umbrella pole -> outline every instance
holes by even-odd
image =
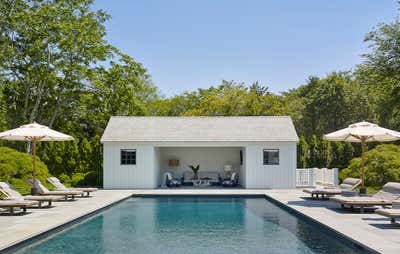
[[[362,188],[360,189],[360,193],[366,194],[365,183],[365,157],[366,143],[366,139],[363,137],[361,140],[361,155],[362,177]]]
[[[32,174],[33,186],[31,188],[31,193],[32,195],[36,195],[37,193],[36,186],[35,188],[36,172],[36,139],[33,139],[32,141],[33,145],[32,149],[33,157],[33,169]]]

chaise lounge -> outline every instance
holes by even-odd
[[[98,190],[98,188],[68,188],[63,184],[60,181],[57,177],[50,177],[46,179],[48,180],[47,181],[53,185],[56,189],[58,191],[81,191],[85,193],[86,193],[86,197],[89,197],[91,192],[94,192]]]
[[[35,187],[40,195],[44,195],[48,196],[49,195],[64,196],[64,199],[67,200],[70,198],[73,200],[75,199],[75,196],[82,196],[85,194],[81,191],[68,191],[70,190],[62,191],[58,190],[52,191],[48,190],[38,179],[35,179],[35,182],[31,179],[30,178],[27,182],[33,187]]]
[[[382,206],[382,207],[392,205],[393,201],[394,201],[400,197],[400,183],[394,182],[387,182],[382,188],[379,192],[373,195],[357,196],[349,197],[339,196],[331,197],[330,200],[336,202],[340,204],[343,209],[345,206],[349,206],[352,210],[355,207],[359,207],[362,214],[365,207]]]
[[[28,195],[24,196],[14,189],[12,187],[9,183],[5,182],[0,182],[0,192],[4,194],[7,198],[7,200],[18,200],[37,201],[38,203],[38,207],[41,208],[43,203],[46,202],[48,203],[48,207],[50,207],[53,201],[61,200],[63,198],[59,196],[48,196],[32,195]]]
[[[380,215],[390,218],[391,222],[392,223],[396,223],[396,218],[400,218],[400,200],[398,201],[393,201],[392,208],[385,208],[377,209],[375,212]]]
[[[38,203],[37,201],[22,200],[0,200],[0,208],[5,208],[10,214],[14,215],[15,213],[15,208],[19,208],[22,209],[22,214],[25,214],[27,210],[28,207],[31,207],[39,204]]]
[[[327,198],[330,196],[339,195],[345,192],[353,192],[355,188],[361,184],[361,179],[355,178],[347,178],[337,187],[323,187],[309,188],[303,189],[303,192],[310,194],[311,194],[311,198],[316,198],[317,200],[320,196],[322,200],[323,199]]]

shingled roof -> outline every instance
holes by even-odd
[[[249,116],[227,117],[133,117],[113,116],[110,119],[101,139],[101,142],[121,141],[150,142],[183,142],[187,141],[196,142],[212,142],[216,141],[229,142],[238,142],[285,141],[298,142],[298,137],[292,121],[289,116]]]

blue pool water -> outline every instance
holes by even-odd
[[[291,214],[263,198],[215,197],[175,197],[137,198],[133,197],[114,206],[78,224],[17,251],[17,253],[142,253],[150,254],[167,253],[179,254],[188,253],[216,253],[221,254],[230,253],[283,253],[287,254],[300,253],[366,253],[334,234],[321,229],[316,225]]]

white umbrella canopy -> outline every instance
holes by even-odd
[[[23,125],[18,128],[6,131],[0,133],[0,139],[12,141],[31,141],[33,144],[32,155],[33,153],[33,164],[32,177],[34,181],[36,177],[36,143],[42,141],[70,141],[75,139],[73,137],[51,129],[46,126],[38,124],[34,122],[34,123]],[[32,194],[36,194],[36,190],[32,186]]]
[[[400,139],[400,132],[395,131],[388,129],[380,127],[375,124],[363,121],[358,123],[352,124],[348,127],[344,129],[340,130],[324,135],[324,138],[330,141],[337,141],[358,142],[362,142],[362,138],[367,142],[372,142],[376,141],[381,142],[388,142],[398,140]]]
[[[349,125],[347,128],[340,130],[324,135],[324,139],[331,141],[343,141],[361,143],[362,153],[362,187],[365,191],[365,158],[366,142],[386,142],[395,141],[400,139],[400,132],[395,131],[381,127],[375,124],[364,121]]]

